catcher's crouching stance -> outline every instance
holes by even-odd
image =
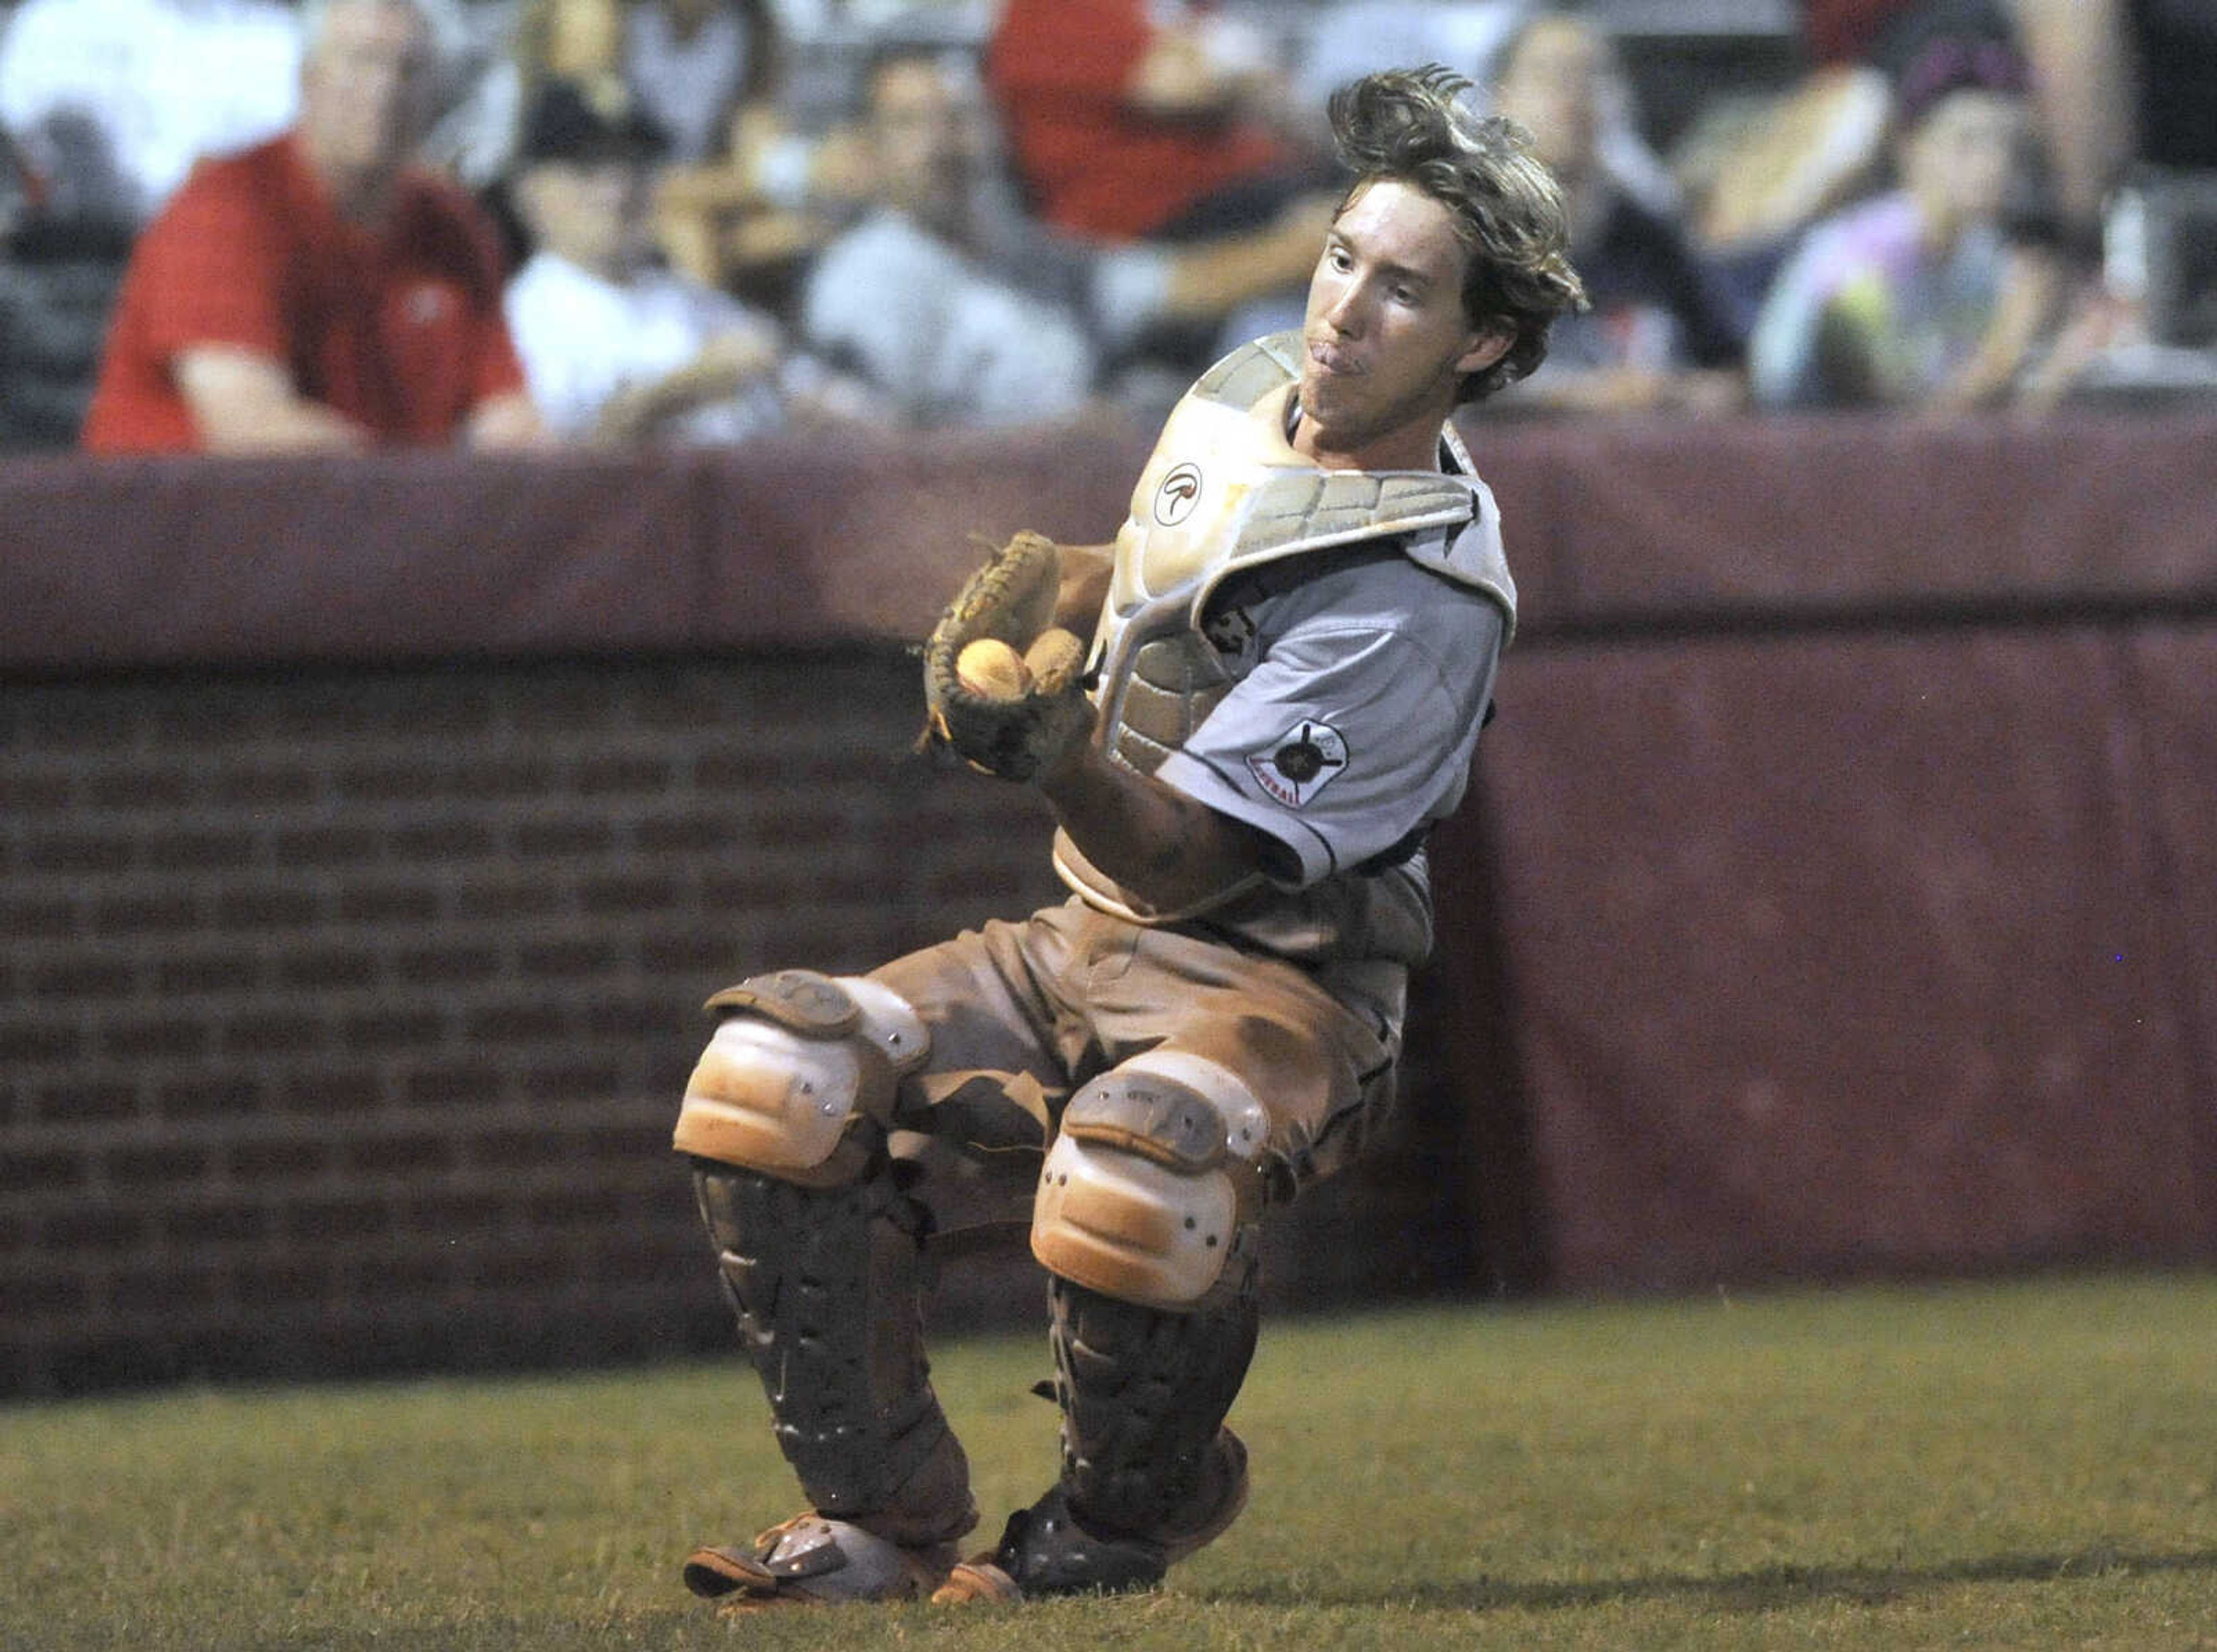
[[[1431,944],[1423,834],[1458,802],[1516,607],[1492,501],[1446,420],[1452,408],[1536,366],[1551,317],[1579,300],[1553,185],[1504,123],[1475,121],[1453,102],[1461,82],[1434,71],[1372,76],[1333,99],[1334,127],[1356,176],[1313,280],[1305,331],[1261,340],[1212,368],[1172,412],[1110,556],[1019,534],[965,585],[925,647],[928,737],[985,771],[1037,786],[1056,814],[1054,861],[1072,899],[850,977],[791,971],[753,978],[710,1000],[720,1023],[691,1080],[676,1130],[781,1445],[812,1507],[745,1545],[700,1549],[684,1568],[695,1592],[744,1606],[919,1598],[953,1602],[1144,1587],[1232,1524],[1248,1495],[1246,1451],[1225,1422],[1255,1349],[1261,1215],[1359,1153],[1390,1098],[1407,973]],[[917,1302],[923,1247],[935,1231],[1028,1219],[1033,1253],[1047,1271],[1062,1450],[1056,1482],[966,1563],[955,1545],[978,1522],[965,1459],[929,1383]]]

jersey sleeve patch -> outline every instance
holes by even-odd
[[[1345,738],[1328,722],[1306,718],[1294,725],[1266,748],[1249,754],[1245,764],[1261,787],[1281,803],[1292,807],[1303,807],[1345,769],[1349,756]]]

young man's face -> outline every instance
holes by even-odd
[[[1305,451],[1325,450],[1343,457],[1416,453],[1415,464],[1429,465],[1441,423],[1454,407],[1461,378],[1496,362],[1513,341],[1507,327],[1479,328],[1465,312],[1461,290],[1469,256],[1455,234],[1448,209],[1422,189],[1397,179],[1380,179],[1362,186],[1335,221],[1312,280],[1304,327],[1305,357],[1300,385]]]

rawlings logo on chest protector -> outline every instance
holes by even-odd
[[[1156,490],[1153,509],[1154,521],[1165,527],[1176,527],[1191,515],[1202,490],[1204,480],[1199,467],[1189,461],[1178,464],[1164,475]]]

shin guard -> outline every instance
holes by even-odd
[[[1171,1539],[1211,1500],[1217,1437],[1252,1361],[1259,1314],[1251,1269],[1246,1286],[1225,1290],[1195,1312],[1173,1313],[1116,1300],[1061,1278],[1050,1282],[1058,1395],[1063,1411],[1061,1487],[1078,1520],[1100,1534]]]
[[[934,1544],[958,1537],[976,1524],[966,1460],[931,1388],[923,1341],[918,1284],[921,1215],[883,1170],[847,1185],[809,1189],[739,1167],[695,1160],[695,1179],[701,1216],[717,1247],[724,1286],[738,1313],[742,1341],[768,1395],[779,1444],[817,1511],[901,1544]]]
[[[1010,1599],[1146,1588],[1160,1581],[1170,1566],[1221,1533],[1244,1507],[1247,1488],[1245,1448],[1223,1424],[1254,1352],[1257,1316],[1251,1262],[1244,1278],[1195,1312],[1173,1313],[1117,1300],[1059,1278],[1051,1281],[1057,1396],[1064,1413],[1062,1474],[1057,1485],[1035,1504],[1012,1515],[992,1556],[956,1569],[942,1599]]]

